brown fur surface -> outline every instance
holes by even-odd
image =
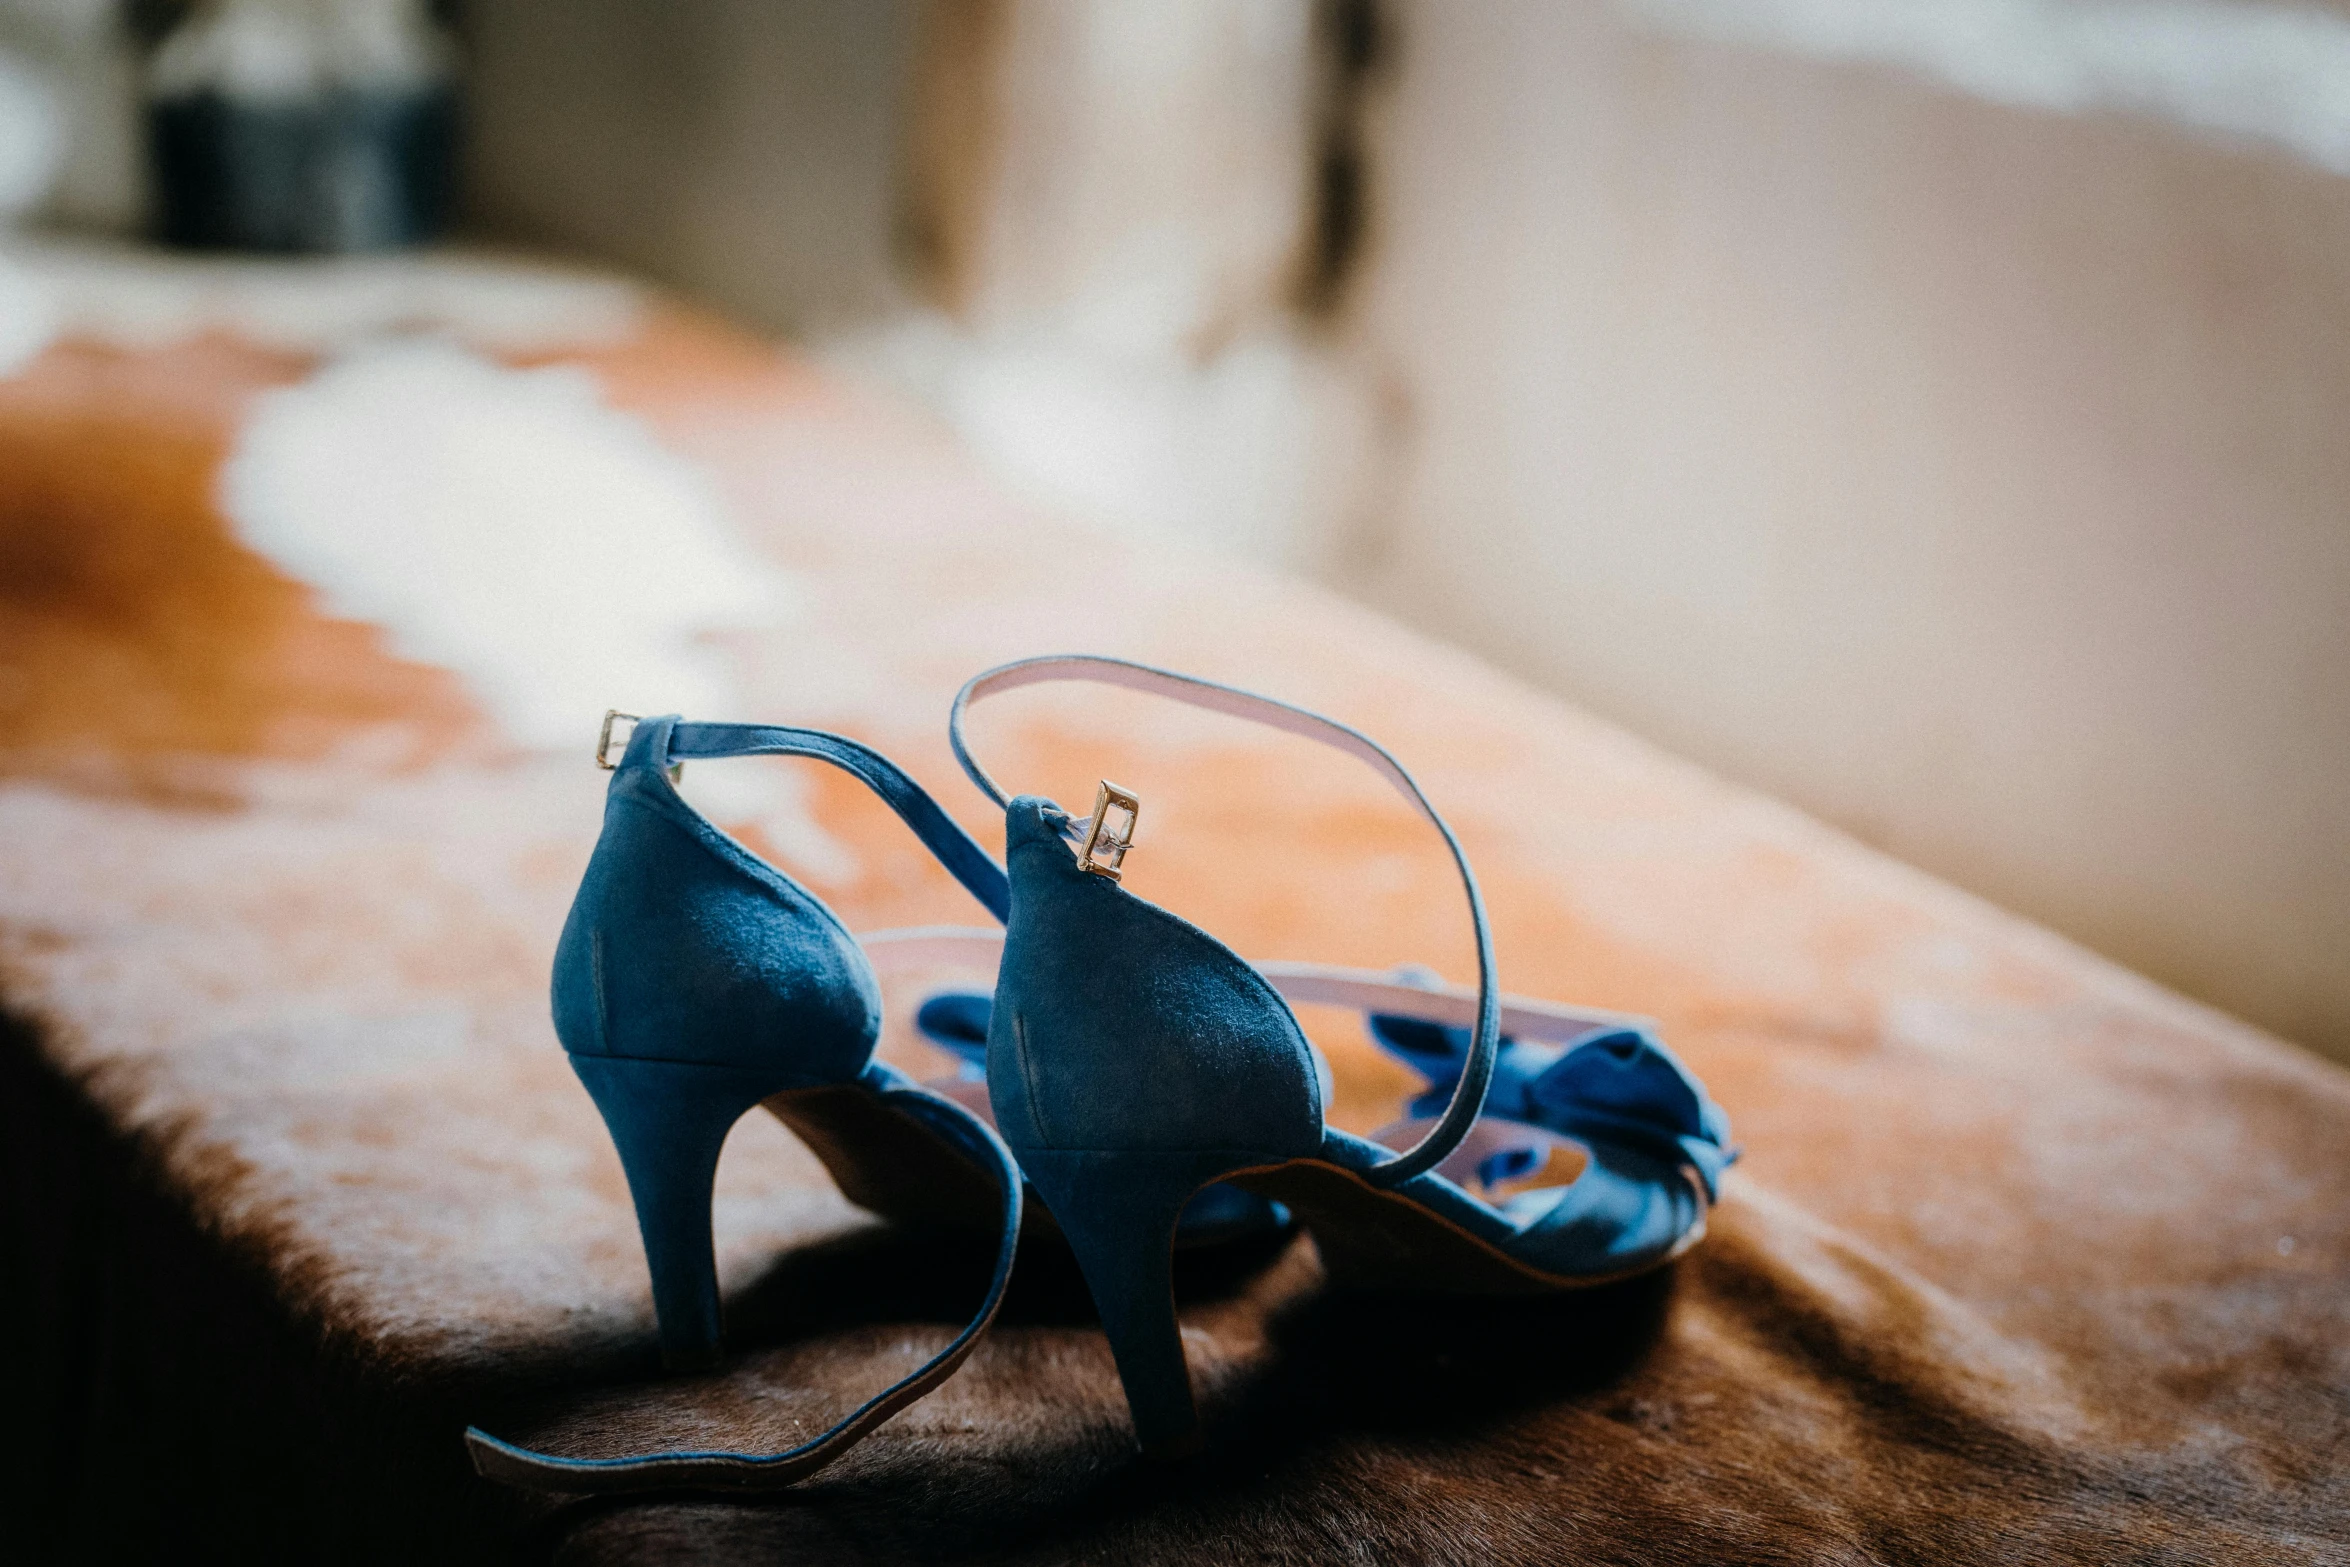
[[[463,1420],[573,1451],[791,1441],[945,1342],[986,1271],[968,1244],[873,1226],[772,1117],[746,1119],[728,1146],[716,1216],[740,1355],[712,1377],[653,1376],[649,1301],[618,1164],[550,1035],[547,956],[596,825],[603,777],[580,759],[500,758],[444,675],[398,664],[228,539],[206,478],[246,395],[303,367],[220,344],[140,356],[64,347],[0,392],[0,554],[12,725],[0,816],[0,994],[11,1011],[7,1235],[33,1367],[15,1372],[48,1456],[13,1477],[66,1550],[131,1553],[134,1537],[237,1545],[249,1555],[606,1561],[2344,1562],[2350,1537],[2350,1075],[2148,983],[1339,601],[1221,563],[1040,520],[996,496],[932,433],[851,402],[710,327],[669,316],[604,360],[616,393],[714,471],[765,544],[814,589],[798,625],[739,645],[758,716],[841,727],[884,747],[987,839],[996,835],[945,751],[944,702],[963,676],[1002,657],[1071,647],[1125,653],[1253,685],[1345,717],[1395,748],[1454,821],[1486,882],[1509,988],[1652,1014],[1733,1116],[1745,1153],[1706,1243],[1665,1276],[1561,1299],[1487,1304],[1345,1298],[1324,1289],[1311,1246],[1185,1261],[1186,1337],[1216,1436],[1208,1457],[1164,1470],[1131,1459],[1114,1373],[1066,1259],[1034,1247],[998,1329],[959,1377],[814,1482],[769,1500],[528,1501],[472,1481],[457,1446]],[[1324,753],[1119,694],[1023,693],[984,712],[977,737],[1002,779],[1078,802],[1107,774],[1145,800],[1129,884],[1257,956],[1466,969],[1466,924],[1441,848],[1378,784]],[[829,773],[814,782],[819,819],[850,853],[814,884],[857,928],[977,916],[874,801]],[[1393,1117],[1404,1082],[1344,1016],[1307,1016],[1341,1076],[1335,1120],[1365,1131]],[[938,1062],[905,1031],[900,990],[885,1052],[916,1070]]]

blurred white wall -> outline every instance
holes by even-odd
[[[884,375],[925,398],[1000,475],[1046,502],[1108,520],[1308,568],[1329,557],[1362,516],[1375,415],[1365,378],[1342,347],[1306,332],[1293,307],[1315,244],[1312,162],[1321,77],[1313,0],[935,0],[928,10],[909,136],[907,227],[920,286],[935,308],[826,345],[835,365]]]
[[[2350,179],[2318,164],[2350,80],[2277,69],[2229,143],[2183,127],[2159,92],[2085,93],[2056,113],[2067,80],[2039,57],[1976,77],[2023,107],[1960,90],[1968,60],[1938,71],[1935,34],[1982,43],[1929,8],[1784,0],[1441,4],[1400,4],[1401,56],[1375,137],[1376,248],[1354,327],[1410,402],[1403,468],[1350,580],[1398,612],[2166,981],[2333,1053],[2350,1057]],[[2181,13],[2269,28],[2279,7],[1954,4],[1987,24],[2019,18],[2171,28]],[[2227,39],[2128,70],[2244,72]],[[2332,38],[2322,11],[2285,45],[2288,59]],[[1656,29],[1660,15],[1748,41],[1707,41]]]
[[[1137,4],[1132,0],[938,0],[922,81],[927,97],[968,104],[952,122],[915,103],[925,165],[950,162],[963,233],[938,235],[954,259],[935,281],[957,316],[979,335],[997,336],[1042,324],[1116,355],[1205,358],[1229,338],[1281,313],[1305,231],[1307,142],[1313,74],[1310,0],[1203,0]],[[947,169],[926,182],[944,198]]]

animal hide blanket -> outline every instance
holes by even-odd
[[[1205,1457],[1166,1467],[1137,1460],[1106,1347],[1067,1257],[1031,1246],[999,1323],[961,1374],[809,1484],[761,1498],[535,1498],[475,1478],[460,1441],[467,1422],[557,1450],[789,1445],[937,1349],[978,1298],[990,1259],[969,1245],[889,1229],[848,1204],[772,1117],[746,1118],[726,1150],[715,1216],[737,1353],[710,1375],[658,1374],[647,1283],[619,1165],[547,1019],[549,954],[600,818],[591,711],[568,754],[513,749],[455,675],[411,660],[248,547],[221,509],[220,469],[259,394],[314,374],[309,358],[216,335],[134,349],[67,340],[0,388],[0,1116],[8,1518],[28,1561],[231,1554],[245,1560],[1143,1563],[2338,1563],[2350,1561],[2350,1077],[1342,601],[1238,565],[1041,516],[997,494],[929,427],[858,400],[714,324],[658,306],[624,339],[562,355],[708,482],[800,601],[787,622],[728,641],[744,713],[847,730],[894,755],[987,842],[1001,835],[945,747],[945,702],[968,673],[1034,651],[1110,651],[1253,686],[1337,715],[1390,744],[1456,826],[1486,886],[1509,990],[1648,1014],[1731,1114],[1743,1152],[1704,1244],[1661,1276],[1562,1298],[1492,1304],[1345,1297],[1324,1289],[1310,1240],[1191,1259],[1180,1283],[1186,1340],[1213,1434]],[[1303,743],[1121,693],[1069,689],[1007,697],[978,720],[996,776],[1077,803],[1112,776],[1146,802],[1129,884],[1257,957],[1469,970],[1467,925],[1442,845],[1369,774]],[[747,761],[794,781],[739,828],[864,930],[979,915],[857,784],[798,762]],[[1368,1132],[1414,1087],[1345,1014],[1306,1013],[1337,1074],[1334,1120]],[[892,984],[884,1056],[921,1074],[947,1065],[904,1021],[936,974]]]

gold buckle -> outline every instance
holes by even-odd
[[[1094,812],[1077,857],[1080,870],[1105,877],[1114,883],[1120,881],[1122,860],[1132,847],[1139,814],[1139,799],[1132,793],[1106,779],[1100,780]],[[1112,811],[1119,813],[1119,820],[1112,825]]]
[[[634,726],[643,721],[641,716],[608,709],[602,721],[595,753],[595,763],[600,769],[610,771],[617,769],[617,763],[608,757],[613,740],[615,723],[625,721],[631,728],[620,737],[623,751],[633,735]],[[673,785],[682,780],[683,762],[673,762],[666,772]]]
[[[634,726],[642,721],[639,715],[624,713],[617,710],[607,710],[602,721],[595,753],[595,764],[602,770],[616,770],[617,763],[609,759],[609,751],[613,738],[614,725],[618,721],[625,721],[631,726],[629,733],[622,736],[623,750],[632,734]]]

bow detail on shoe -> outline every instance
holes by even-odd
[[[1501,1037],[1485,1116],[1518,1121],[1581,1141],[1626,1145],[1692,1166],[1704,1183],[1709,1201],[1718,1200],[1721,1174],[1737,1159],[1727,1116],[1672,1053],[1643,1028],[1606,1029],[1564,1046]],[[1367,1021],[1375,1042],[1420,1073],[1429,1085],[1409,1106],[1415,1117],[1438,1113],[1451,1095],[1469,1055],[1469,1031],[1398,1014],[1370,1014]],[[1534,1149],[1510,1149],[1487,1157],[1477,1173],[1489,1185],[1532,1172],[1542,1156]],[[1407,983],[1427,981],[1426,970],[1401,969],[1395,977]]]

